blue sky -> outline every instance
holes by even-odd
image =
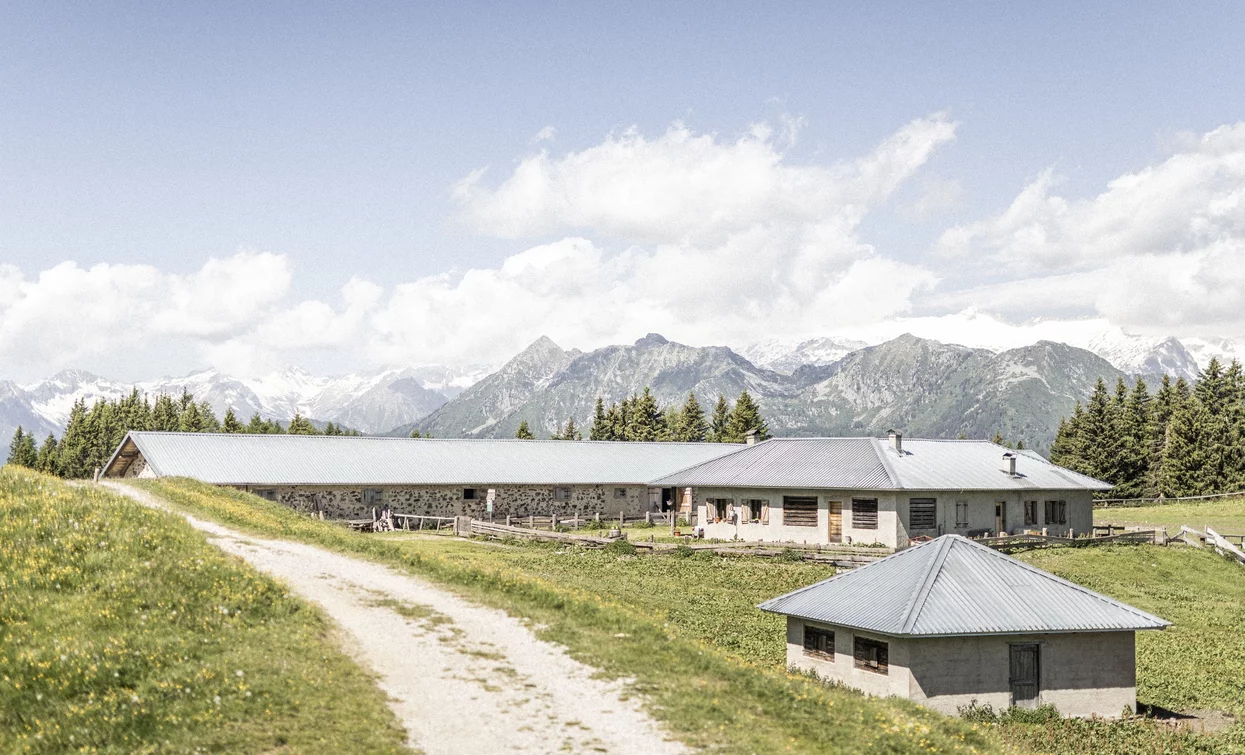
[[[405,4],[8,4],[0,6],[0,264],[10,267],[0,278],[0,309],[22,300],[8,319],[38,330],[50,314],[33,296],[86,296],[102,318],[207,318],[116,282],[140,264],[169,279],[149,287],[226,300],[237,287],[205,288],[201,274],[210,259],[233,260],[239,276],[258,270],[275,282],[241,320],[165,327],[131,354],[73,341],[68,324],[51,323],[65,347],[38,346],[0,327],[0,357],[28,376],[69,365],[177,372],[206,362],[243,370],[288,360],[335,370],[361,363],[494,360],[559,322],[492,312],[499,337],[483,322],[459,334],[464,301],[445,301],[444,316],[395,303],[401,285],[430,276],[499,269],[507,258],[532,248],[586,238],[600,257],[573,276],[619,275],[617,256],[683,244],[669,229],[561,214],[516,230],[488,220],[507,178],[542,151],[565,181],[577,159],[631,131],[655,145],[674,123],[726,147],[766,122],[775,160],[790,168],[831,168],[860,160],[913,121],[938,117],[955,127],[858,215],[838,208],[803,222],[820,227],[848,222],[857,257],[828,252],[818,273],[829,287],[854,259],[882,259],[925,271],[892,292],[904,305],[858,322],[829,308],[806,319],[762,311],[756,328],[697,324],[685,309],[622,321],[628,329],[668,329],[690,341],[739,343],[766,337],[875,333],[898,317],[935,317],[972,308],[1011,324],[1042,318],[1089,318],[1139,332],[1237,336],[1242,324],[1217,315],[1139,313],[1120,303],[1085,300],[1095,285],[1068,249],[1101,246],[1099,276],[1130,253],[1162,267],[1164,253],[1188,254],[1216,241],[1215,266],[1241,253],[1241,211],[1218,212],[1238,185],[1213,164],[1203,167],[1205,202],[1182,210],[1190,226],[1203,209],[1219,220],[1214,233],[1170,238],[1163,249],[1126,249],[1095,234],[1118,219],[1039,213],[1018,227],[998,226],[1023,190],[1050,174],[1049,194],[1067,203],[1094,202],[1117,178],[1159,168],[1183,153],[1238,155],[1245,135],[1232,133],[1207,148],[1191,146],[1205,135],[1245,120],[1245,6],[1234,4],[1053,3],[1025,10],[999,3],[964,3],[937,9],[882,3],[789,4],[779,9],[740,4],[457,4],[440,8]],[[1067,286],[1059,301],[1007,307],[1021,285],[1055,273]],[[85,273],[100,264],[116,269],[100,284],[38,285],[41,274],[69,262]],[[1035,227],[1040,237],[1062,237],[1025,278],[1010,270],[1010,259],[1030,252]],[[641,336],[599,324],[562,335],[584,348]],[[746,277],[759,271],[710,249],[707,236],[688,243]],[[343,288],[353,277],[377,288],[356,301],[353,318]],[[474,206],[454,186],[482,168]],[[710,213],[735,206],[719,195],[683,210]],[[780,234],[765,244],[808,243],[806,229]],[[303,338],[294,332],[339,328],[340,338]],[[963,229],[959,253],[946,253],[948,230]],[[440,339],[401,332],[404,317]],[[1152,236],[1164,236],[1183,221],[1167,217]],[[1168,296],[1197,297],[1196,281]],[[289,325],[317,303],[329,310]],[[715,242],[742,231],[733,226],[715,230]],[[580,317],[619,317],[579,306]]]

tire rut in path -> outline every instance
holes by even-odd
[[[375,672],[412,744],[430,755],[445,753],[556,752],[678,754],[687,750],[669,737],[628,692],[624,682],[595,679],[593,669],[569,657],[562,647],[538,639],[523,622],[499,610],[475,605],[425,581],[376,564],[300,543],[251,536],[184,514],[191,525],[207,533],[212,543],[287,584],[299,596],[317,604],[341,627],[352,646],[345,649]],[[104,482],[106,486],[145,505],[168,509],[157,497],[122,483]]]

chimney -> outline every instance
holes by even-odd
[[[893,430],[888,430],[888,436],[889,442],[893,450],[898,454],[903,454],[902,442],[903,438],[902,433],[892,429]]]
[[[748,431],[745,435],[745,439],[746,445],[751,446],[755,445],[757,441],[757,431],[754,429]]]
[[[1008,472],[1010,476],[1014,477],[1018,476],[1016,467],[1017,457],[1018,455],[1012,452],[1007,452],[1002,456],[1008,465]]]

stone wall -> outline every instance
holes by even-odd
[[[151,476],[142,474],[149,468],[142,454],[138,454],[126,469],[125,473],[122,477],[129,478],[133,478]]]
[[[364,487],[312,486],[250,486],[244,489],[257,494],[274,496],[278,502],[302,512],[323,511],[325,517],[332,519],[370,519],[373,509],[388,504],[394,514],[404,514],[447,517],[463,515],[481,518],[486,516],[489,485],[474,486],[476,497],[469,500],[463,493],[469,486],[379,486],[370,489],[381,491],[378,502],[364,503]],[[629,516],[637,516],[650,509],[647,486],[584,485],[556,487],[569,488],[569,499],[556,498],[554,485],[492,486],[494,493],[493,518],[534,515],[543,516],[600,515],[604,518],[617,515],[621,511]]]

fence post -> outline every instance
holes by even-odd
[[[530,514],[529,514],[529,521],[528,525],[530,529],[535,529],[534,520],[534,515]]]
[[[511,523],[511,514],[507,512],[506,519],[506,526],[512,526]]]
[[[577,530],[580,528],[580,512],[576,511],[574,515],[574,529]]]
[[[652,522],[652,512],[650,511],[646,511],[645,514],[645,519],[646,523],[651,524]]]
[[[624,525],[624,512],[620,508],[619,519],[619,525],[620,531]]]

